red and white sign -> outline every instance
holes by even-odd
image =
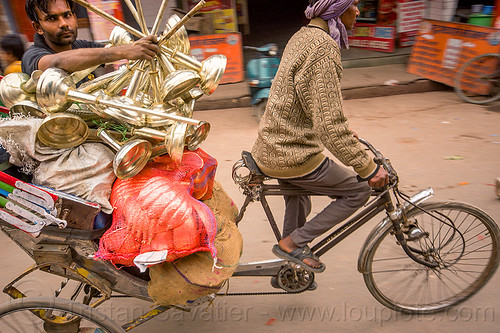
[[[425,13],[425,2],[422,0],[399,0],[398,5],[399,14],[398,17],[398,33],[413,31],[418,31],[420,23],[424,17]]]
[[[395,26],[388,26],[363,23],[356,23],[356,24],[349,37],[349,46],[363,48],[377,51],[388,52],[393,52],[395,45]]]

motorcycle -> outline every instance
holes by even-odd
[[[260,120],[265,111],[270,90],[271,85],[273,81],[279,66],[280,60],[278,53],[278,48],[276,44],[271,43],[260,47],[244,46],[244,49],[256,51],[259,56],[248,61],[246,68],[247,77],[250,87],[250,91],[252,100],[251,103],[258,120]]]

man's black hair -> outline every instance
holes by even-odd
[[[40,18],[39,18],[37,14],[36,9],[37,7],[42,13],[47,13],[48,7],[49,2],[52,2],[56,0],[26,0],[25,5],[25,10],[29,19],[34,22],[38,23]],[[68,5],[73,13],[75,12],[75,5],[73,1],[71,0],[65,0]]]
[[[0,41],[0,46],[5,52],[10,53],[15,56],[18,60],[21,60],[25,50],[25,46],[23,41],[19,35],[13,34],[6,34]]]

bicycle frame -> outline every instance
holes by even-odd
[[[352,217],[318,242],[311,249],[318,257],[323,255],[382,211],[386,211],[387,216],[370,234],[365,244],[369,244],[371,239],[376,239],[388,223],[392,223],[396,238],[408,256],[416,262],[429,267],[435,266],[416,257],[413,250],[407,246],[401,227],[402,216],[406,210],[433,196],[432,188],[425,190],[416,194],[405,204],[394,206],[390,190],[397,191],[397,175],[387,159],[380,162],[388,169],[394,171],[395,181],[392,186],[385,188],[381,191],[374,191],[372,195],[376,195],[375,199],[368,203],[363,210]],[[233,179],[237,179],[236,172],[238,168],[244,166],[250,171],[244,191],[246,198],[236,220],[237,225],[241,220],[248,206],[252,201],[260,201],[277,242],[281,239],[281,234],[268,202],[266,196],[282,196],[287,195],[292,196],[296,195],[305,196],[326,196],[314,193],[292,185],[283,186],[263,183],[268,177],[260,173],[249,153],[243,152],[243,159],[236,163],[233,169]],[[249,263],[240,263],[233,276],[275,276],[282,266],[286,264],[286,260],[276,259]],[[361,264],[366,251],[362,249],[360,255],[358,267],[362,269]],[[368,146],[379,158],[383,156],[368,143]]]

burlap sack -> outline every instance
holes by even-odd
[[[218,252],[216,265],[208,252],[198,252],[183,258],[175,262],[166,262],[151,267],[149,272],[151,279],[148,286],[148,293],[157,305],[185,305],[189,302],[218,291],[222,285],[235,271],[242,253],[243,241],[241,234],[235,224],[235,219],[238,213],[238,209],[231,199],[218,182],[214,182],[212,199],[203,201],[212,211],[216,218],[218,230],[215,240],[215,246]]]

